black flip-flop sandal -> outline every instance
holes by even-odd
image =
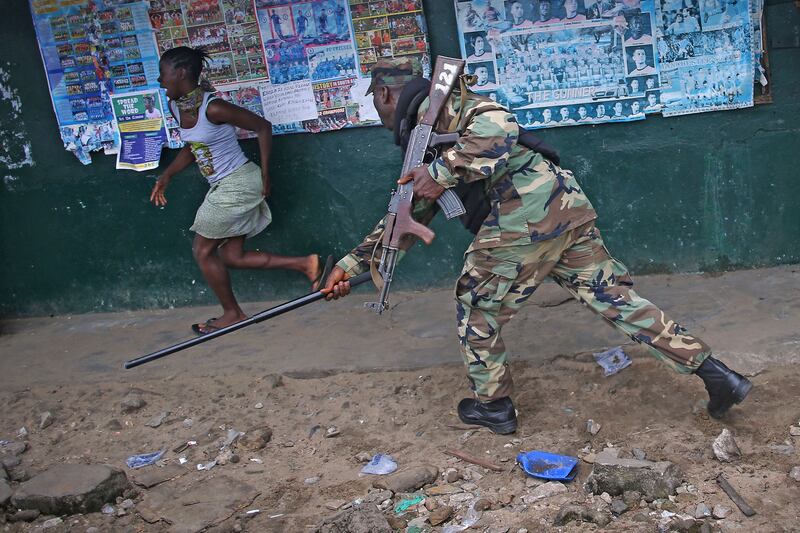
[[[333,268],[335,263],[334,259],[332,255],[328,255],[324,266],[321,273],[315,280],[312,284],[312,290],[319,291],[322,287],[326,281]]]
[[[202,335],[206,333],[200,328],[211,326],[211,322],[217,320],[217,317],[213,317],[202,323],[196,323],[191,325],[191,328],[194,333],[198,335]]]
[[[203,324],[192,324],[192,329],[198,336],[202,336],[222,329],[221,327],[216,326],[207,323]]]

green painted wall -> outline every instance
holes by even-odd
[[[561,149],[564,166],[573,168],[601,214],[600,224],[611,250],[637,273],[699,271],[754,267],[800,261],[800,37],[800,11],[792,1],[768,1],[768,26],[775,103],[750,109],[671,118],[652,117],[637,123],[546,130],[542,136]],[[157,174],[115,170],[113,156],[93,155],[93,165],[84,167],[61,147],[26,0],[6,1],[0,23],[0,176],[0,314],[5,316],[54,314],[207,304],[214,302],[191,258],[189,225],[207,187],[195,169],[176,177],[168,193],[169,207],[159,210],[148,203],[147,196]],[[273,209],[276,222],[250,245],[286,254],[325,253],[344,254],[382,214],[401,162],[388,132],[375,127],[341,132],[278,137],[275,143]],[[416,250],[398,269],[398,287],[420,287],[451,284],[470,236],[455,223],[436,220],[437,239],[428,250]],[[281,272],[235,272],[233,284],[242,301],[253,301],[301,294],[308,288],[299,275]],[[459,55],[451,0],[425,1],[433,53]],[[14,110],[8,92],[16,90],[22,110]],[[243,143],[248,154],[257,153],[253,140]],[[25,145],[29,144],[32,164],[26,164]]]

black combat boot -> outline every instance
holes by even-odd
[[[720,418],[734,405],[743,401],[752,387],[750,380],[726,367],[722,362],[712,357],[708,357],[695,372],[704,382],[709,395],[708,410],[710,415],[715,418]]]
[[[461,401],[458,406],[458,413],[460,420],[466,424],[471,424],[485,426],[495,433],[502,434],[507,434],[514,433],[517,428],[517,421],[516,412],[513,403],[509,397],[504,397],[493,401],[484,403],[472,398],[466,398]]]

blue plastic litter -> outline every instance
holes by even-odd
[[[159,460],[164,455],[164,449],[159,451],[150,453],[131,456],[126,461],[127,466],[132,469],[136,469],[153,464]]]
[[[389,454],[376,454],[369,463],[368,463],[362,468],[361,473],[366,474],[370,474],[383,475],[393,473],[397,468],[397,464]]]
[[[578,459],[575,457],[559,455],[547,452],[534,450],[529,452],[522,452],[517,455],[516,461],[528,475],[539,478],[553,480],[566,481],[570,481],[575,477],[577,470]]]
[[[593,354],[595,360],[603,369],[606,377],[617,373],[631,364],[631,360],[619,346],[603,352]]]

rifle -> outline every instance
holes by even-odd
[[[402,237],[409,234],[419,237],[426,244],[430,244],[435,236],[434,231],[412,219],[413,181],[399,186],[396,191],[392,191],[382,240],[382,250],[377,272],[382,283],[378,302],[366,302],[364,306],[380,314],[389,307],[388,294],[396,265]],[[433,133],[433,128],[443,107],[459,78],[465,64],[462,60],[438,56],[435,66],[429,97],[429,106],[425,114],[412,131],[407,148],[400,177],[406,176],[412,169],[422,165],[430,148],[446,144],[452,144],[458,140],[458,133],[444,134]],[[448,220],[461,215],[466,212],[460,199],[453,190],[448,189],[436,200]]]
[[[260,312],[248,318],[199,337],[194,338],[157,351],[125,362],[124,369],[130,369],[205,342],[256,323],[264,321],[322,299],[327,295],[320,291],[316,291],[301,297]],[[364,283],[371,279],[371,272],[365,272],[348,280],[352,288]]]

